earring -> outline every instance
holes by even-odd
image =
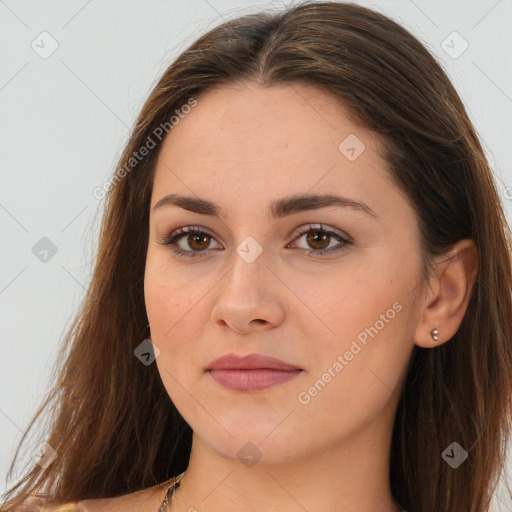
[[[433,340],[434,341],[438,341],[438,336],[439,332],[438,329],[433,329],[430,334]]]

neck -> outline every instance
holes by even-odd
[[[194,433],[189,466],[174,497],[170,512],[193,512],[204,510],[211,512],[227,512],[243,510],[249,512],[289,512],[320,510],[327,512],[397,512],[401,510],[392,497],[389,485],[389,450],[391,439],[391,429],[384,430],[375,424],[344,439],[336,446],[328,445],[324,451],[307,454],[299,458],[282,458],[278,461],[274,460],[270,463],[260,463],[250,466],[235,458],[227,457],[216,451]]]

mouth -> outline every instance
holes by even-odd
[[[260,368],[256,369],[211,369],[207,371],[215,381],[227,389],[238,391],[257,391],[264,390],[291,380],[299,375],[303,371],[299,369],[285,370],[268,368]]]
[[[234,353],[230,353],[222,356],[211,363],[206,370],[217,383],[230,390],[245,391],[257,391],[269,388],[286,382],[298,376],[303,370],[292,363],[286,362],[276,358],[262,354],[254,353],[241,356]]]

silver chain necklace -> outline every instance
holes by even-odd
[[[158,510],[158,512],[168,512],[168,503],[172,504],[174,496],[175,491],[179,486],[181,480],[187,471],[185,471],[175,478],[174,481],[171,485],[167,490],[164,498],[161,505]]]

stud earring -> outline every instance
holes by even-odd
[[[438,329],[433,329],[431,332],[431,336],[433,340],[434,341],[438,341],[438,336],[439,332]]]

